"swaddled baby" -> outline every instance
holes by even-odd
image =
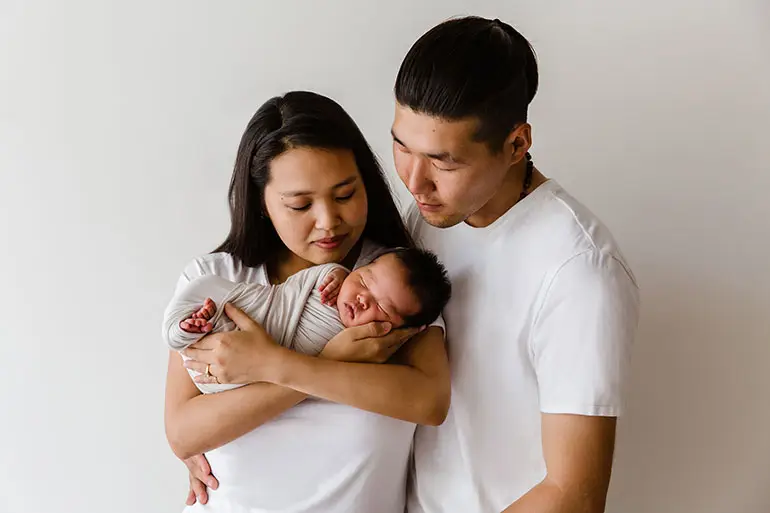
[[[174,296],[164,315],[163,335],[170,348],[180,351],[199,340],[206,333],[234,330],[236,326],[224,314],[224,305],[231,302],[260,324],[281,345],[306,354],[317,355],[329,340],[345,327],[358,326],[374,321],[388,321],[395,328],[427,325],[434,321],[449,300],[452,289],[444,267],[432,253],[412,247],[390,250],[352,272],[337,264],[327,264],[311,267],[295,274],[280,285],[266,285],[237,283],[212,275],[194,279]],[[241,386],[236,384],[195,384],[203,393],[213,393]]]

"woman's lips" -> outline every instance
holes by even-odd
[[[312,243],[323,249],[328,250],[335,249],[340,246],[346,237],[346,235],[339,235],[337,236],[324,238],[315,241]]]

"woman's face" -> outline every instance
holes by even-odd
[[[342,261],[359,240],[366,224],[368,209],[366,192],[352,151],[300,147],[289,150],[272,160],[269,167],[270,178],[264,192],[266,210],[281,240],[294,255],[307,263],[315,265]]]

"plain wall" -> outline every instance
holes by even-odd
[[[350,111],[392,173],[389,132],[393,109],[392,86],[401,58],[423,31],[451,16],[474,13],[511,22],[531,40],[540,58],[541,88],[531,110],[535,163],[593,209],[615,233],[642,286],[643,308],[627,415],[621,420],[609,513],[767,513],[770,509],[770,209],[766,194],[770,186],[770,4],[766,1],[443,1],[337,2],[265,1],[3,1],[0,8],[0,381],[0,513],[180,511],[187,489],[186,470],[166,446],[162,420],[166,352],[160,337],[160,318],[180,270],[193,256],[213,250],[229,230],[225,193],[241,131],[257,107],[269,97],[292,89],[311,89],[334,97]]]

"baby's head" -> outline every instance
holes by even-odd
[[[393,327],[414,327],[428,325],[436,319],[446,305],[451,295],[451,285],[444,267],[432,253],[414,248],[402,248],[390,251],[378,257],[371,263],[355,270],[343,281],[337,300],[337,306],[343,323],[346,327],[363,325],[373,321],[386,321],[392,323]]]

